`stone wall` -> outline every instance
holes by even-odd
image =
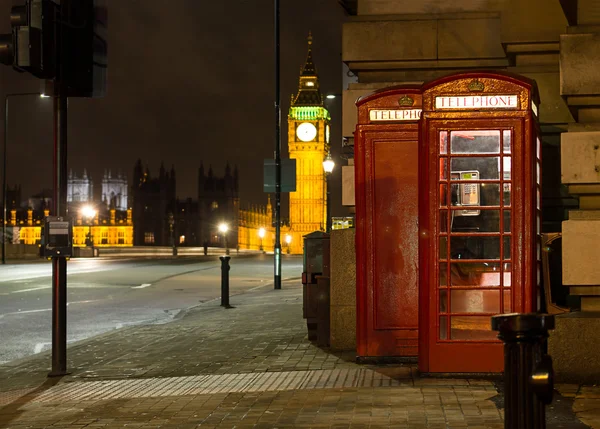
[[[332,350],[356,350],[356,265],[355,242],[355,228],[348,229],[332,230],[330,238],[331,273],[330,294],[330,345]]]

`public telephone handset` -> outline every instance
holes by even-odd
[[[461,183],[453,186],[452,199],[452,206],[480,206],[480,184],[476,183]],[[475,170],[469,171],[451,171],[451,180],[479,180],[479,171]],[[454,216],[477,216],[480,214],[480,210],[474,210],[465,209],[452,211]]]

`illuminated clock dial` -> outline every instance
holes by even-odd
[[[307,142],[313,140],[317,134],[317,130],[314,124],[306,122],[297,126],[296,133],[298,138],[302,141]]]

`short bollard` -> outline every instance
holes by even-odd
[[[554,382],[551,356],[545,355],[544,346],[548,337],[548,331],[554,328],[554,316],[534,313],[524,314],[505,314],[492,317],[492,330],[499,331],[498,338],[504,342],[504,358],[505,410],[504,425],[505,429],[545,429],[546,425],[545,412],[545,406],[552,402]]]
[[[227,308],[231,308],[229,304],[229,272],[230,268],[229,264],[230,256],[223,256],[219,258],[222,262],[221,269],[221,306]]]

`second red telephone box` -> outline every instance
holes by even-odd
[[[356,238],[357,284],[357,356],[362,357],[413,357],[417,356],[418,330],[418,237],[417,233],[418,207],[418,123],[421,113],[421,95],[418,85],[388,88],[360,99],[357,103],[358,120],[355,145]]]

